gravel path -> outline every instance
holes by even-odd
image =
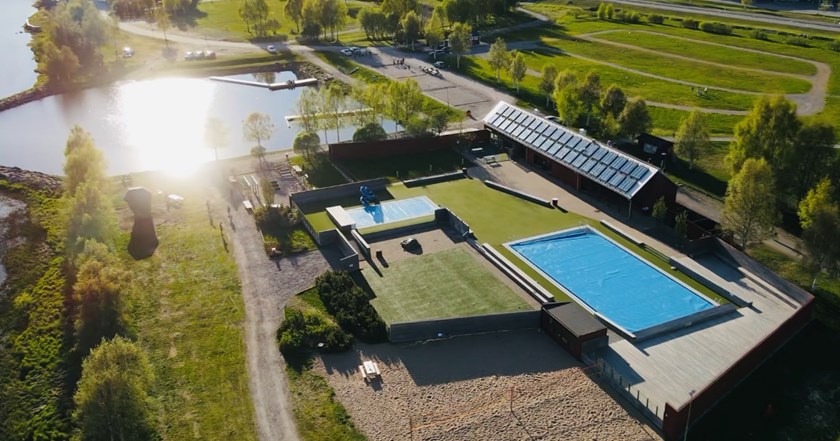
[[[232,222],[224,222],[227,237],[233,246],[233,251],[239,270],[245,307],[245,323],[246,353],[252,399],[254,404],[256,425],[260,441],[294,441],[299,440],[289,402],[284,362],[276,344],[276,331],[279,326],[285,302],[293,295],[313,285],[315,278],[330,267],[325,255],[316,251],[286,257],[276,262],[269,260],[264,252],[261,237],[256,229],[252,216],[247,213],[238,198],[233,198],[231,216]],[[228,198],[220,197],[211,202],[215,219],[227,218]]]
[[[315,363],[315,369],[326,377],[357,426],[371,440],[439,440],[443,441],[492,440],[609,440],[638,441],[659,439],[652,430],[638,422],[583,371],[583,366],[545,335],[532,330],[470,336],[404,346],[387,344],[377,345],[357,344],[355,350],[348,353],[325,355]],[[382,371],[382,380],[365,384],[357,371],[358,364],[367,359],[376,360]]]

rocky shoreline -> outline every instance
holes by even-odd
[[[40,172],[25,170],[15,167],[11,167],[0,165],[0,180],[5,180],[13,184],[22,184],[38,190],[46,190],[52,192],[60,192],[62,187],[62,182],[60,178]]]

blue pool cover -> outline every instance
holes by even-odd
[[[410,219],[429,215],[433,214],[438,207],[428,197],[422,196],[408,199],[389,201],[384,203],[349,209],[345,210],[347,214],[351,217],[356,224],[357,228],[362,228]]]
[[[708,300],[594,231],[585,228],[570,232],[560,233],[510,244],[512,249],[588,306],[621,327],[633,333],[716,306]]]

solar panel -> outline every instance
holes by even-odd
[[[598,161],[591,158],[585,162],[581,168],[584,172],[588,173],[597,174],[599,169],[603,167],[603,164],[598,163]]]
[[[504,117],[500,115],[496,115],[491,119],[490,123],[491,125],[498,126],[504,119]]]
[[[507,134],[507,129],[512,123],[512,121],[510,120],[505,120],[499,127],[501,131],[506,132]]]
[[[527,119],[530,117],[527,113],[523,112],[514,120],[518,123],[522,123]]]
[[[598,175],[598,179],[604,182],[606,182],[615,174],[616,170],[612,168],[606,167],[606,164],[605,166],[605,170],[604,170]]]
[[[571,140],[573,135],[571,133],[564,131],[563,130],[562,137],[560,137],[560,141],[564,143],[568,143],[569,140]]]
[[[630,174],[635,168],[637,165],[636,163],[632,161],[628,161],[625,165],[621,167],[620,171],[626,174]]]
[[[511,106],[507,106],[503,111],[503,116],[508,117],[510,117],[516,109],[515,108]]]
[[[588,156],[592,156],[593,153],[598,149],[598,145],[594,143],[590,142],[588,146],[586,148],[585,152]]]
[[[550,155],[554,155],[560,150],[563,145],[561,143],[557,142],[555,142],[553,146],[548,150],[548,152]]]
[[[555,140],[561,140],[562,143],[562,136],[565,132],[565,131],[561,129],[557,129],[551,136],[551,138]]]
[[[644,178],[649,172],[649,171],[646,167],[640,166],[638,166],[631,175],[634,179],[640,180]]]
[[[524,130],[518,136],[519,139],[523,141],[529,136],[533,133],[533,131],[524,126],[523,125]]]
[[[540,122],[540,123],[537,129],[535,129],[541,133],[545,131],[549,126],[548,124],[544,122]]]
[[[524,127],[520,125],[516,127],[511,133],[514,137],[516,137],[525,130],[525,127]]]
[[[547,141],[540,146],[540,150],[545,151],[546,151],[553,147],[554,146],[554,142],[550,140]]]
[[[618,187],[626,175],[623,174],[619,172],[618,172],[613,175],[613,177],[609,180],[609,184],[615,187]]]
[[[574,147],[575,151],[582,152],[584,151],[587,144],[582,138],[576,136],[567,144]]]
[[[579,168],[587,159],[588,158],[584,155],[578,155],[576,159],[572,162],[572,166]]]
[[[554,154],[557,159],[563,160],[564,156],[566,156],[571,150],[567,147],[563,146],[558,153]]]
[[[539,133],[535,131],[531,133],[526,140],[527,143],[531,144],[539,137]]]
[[[543,136],[540,136],[532,143],[534,147],[538,148],[548,139]]]
[[[575,150],[570,150],[569,152],[562,160],[567,163],[571,163],[579,156],[578,152],[574,151]],[[564,150],[568,148],[569,147],[564,147]]]
[[[595,153],[590,156],[597,160],[601,160],[607,152],[608,151],[604,148],[599,146]]]
[[[515,111],[508,115],[505,116],[509,118],[509,119],[514,120],[522,115],[524,113],[520,110],[516,109],[513,110]]]
[[[614,152],[611,152],[611,151],[606,154],[602,160],[605,164],[609,164],[613,161],[616,156],[619,156]]]
[[[624,164],[628,161],[626,157],[619,156],[612,162],[611,166],[618,170],[620,170]]]
[[[628,193],[631,188],[638,182],[632,179],[625,179],[618,188],[624,193]]]
[[[529,125],[530,130],[531,129],[535,129],[539,126],[541,122],[539,119],[535,118]]]
[[[549,126],[543,133],[543,136],[549,137],[555,132],[558,130],[556,127]]]

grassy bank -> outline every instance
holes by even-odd
[[[218,226],[209,224],[205,201],[211,199],[210,188],[185,181],[168,180],[157,175],[133,175],[135,185],[144,185],[148,188],[161,188],[185,197],[183,208],[165,212],[162,200],[155,200],[153,208],[160,245],[152,257],[138,261],[132,260],[125,252],[124,242],[119,248],[126,268],[133,273],[130,290],[126,296],[126,315],[130,318],[139,342],[147,350],[157,378],[155,392],[161,404],[160,420],[164,439],[188,439],[197,437],[212,440],[230,439],[255,440],[256,436],[246,368],[242,323],[244,312],[236,264],[223,243]],[[225,207],[213,207],[220,220]],[[127,242],[128,234],[124,227],[122,241]],[[128,217],[127,209],[122,209],[121,215]]]

